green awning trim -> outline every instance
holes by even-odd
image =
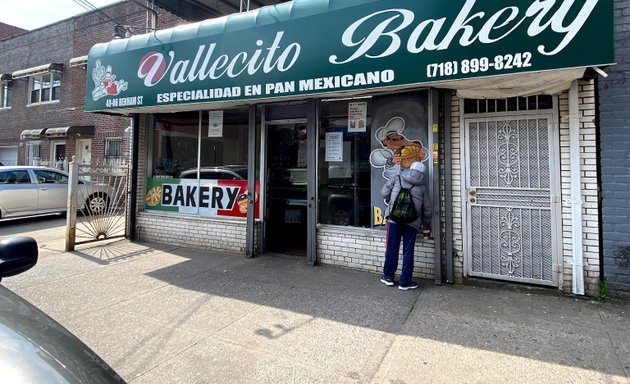
[[[425,86],[468,79],[601,66],[614,63],[614,30],[612,2],[603,0],[577,0],[573,2],[557,2],[549,0],[517,0],[495,1],[469,0],[296,0],[287,3],[96,45],[89,52],[86,110],[123,113],[221,108],[225,105],[251,103],[274,99],[289,99],[331,95],[344,95]]]

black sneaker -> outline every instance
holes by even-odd
[[[384,284],[388,286],[394,286],[395,284],[393,280],[393,279],[382,276],[380,279],[380,281]]]
[[[403,286],[404,285],[399,285],[398,289],[405,291],[414,289],[418,288],[418,283],[413,281],[408,284]]]

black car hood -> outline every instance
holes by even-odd
[[[122,378],[94,352],[76,337],[51,318],[27,301],[0,285],[0,376],[3,382],[16,383],[125,383]]]

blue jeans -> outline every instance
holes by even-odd
[[[399,285],[406,286],[411,282],[414,266],[414,251],[417,234],[416,228],[407,225],[403,225],[387,222],[386,247],[384,269],[384,277],[393,279],[398,266],[398,262],[401,238],[403,242],[403,253],[402,270]]]

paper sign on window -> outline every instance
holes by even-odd
[[[209,118],[208,137],[223,137],[223,110],[219,110],[217,111],[209,111]]]
[[[343,132],[327,132],[326,135],[326,156],[325,161],[332,162],[343,162]]]
[[[348,119],[348,132],[366,132],[367,120],[367,102],[349,102]]]

